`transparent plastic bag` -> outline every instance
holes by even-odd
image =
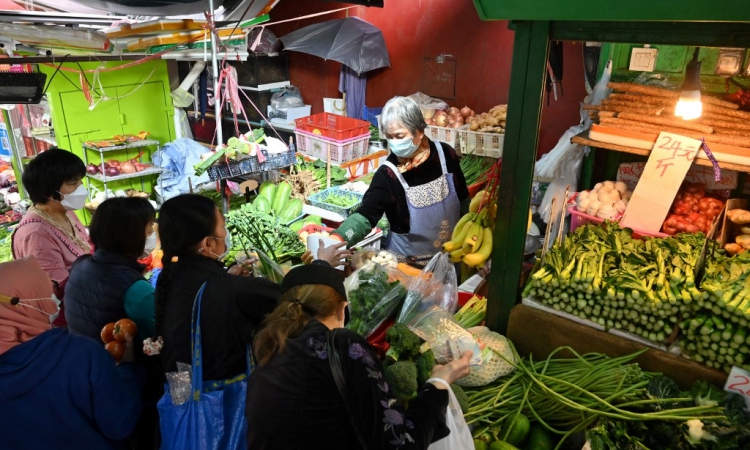
[[[429,309],[434,306],[444,309],[450,314],[455,313],[458,303],[458,287],[456,270],[447,253],[437,253],[428,263],[419,275],[413,279],[397,321],[401,323],[409,323],[420,313]]]
[[[421,92],[417,92],[417,93],[407,96],[416,102],[424,112],[424,109],[443,110],[447,110],[449,105],[445,102],[436,98],[433,98]]]
[[[515,370],[514,365],[517,361],[507,338],[495,332],[489,330],[487,327],[480,326],[471,328],[468,330],[480,344],[485,346],[485,349],[489,348],[492,352],[483,352],[483,363],[480,367],[476,367],[472,369],[469,375],[456,381],[456,384],[463,387],[477,387],[484,386],[494,381],[499,377],[507,375]]]
[[[351,267],[355,270],[365,265],[368,261],[372,261],[382,266],[387,269],[391,269],[396,268],[398,264],[398,260],[396,255],[390,251],[369,247],[368,247],[357,250],[352,256],[350,262]]]
[[[351,321],[347,324],[347,328],[365,337],[369,336],[374,331],[386,320],[392,317],[402,302],[406,294],[406,288],[398,281],[390,281],[389,276],[385,269],[380,265],[370,261],[346,278],[344,284],[347,294],[351,316]]]
[[[169,387],[169,393],[172,399],[173,404],[178,405],[186,402],[190,397],[192,389],[192,369],[190,365],[181,362],[177,362],[177,372],[170,372],[166,373],[167,382]]]
[[[446,364],[461,357],[464,352],[472,351],[471,366],[481,366],[485,357],[482,350],[472,334],[455,321],[452,315],[443,309],[434,306],[418,315],[408,326],[414,333],[427,342],[434,355],[437,364]]]
[[[258,260],[252,267],[254,276],[259,277],[263,277],[280,285],[284,277],[284,271],[277,263],[266,254],[257,248],[253,248],[252,252],[256,253]],[[236,260],[240,264],[244,263],[244,259],[241,260],[239,256]]]
[[[304,103],[300,92],[297,87],[291,85],[283,87],[279,92],[274,93],[271,97],[271,105],[273,109],[286,109],[304,106]]]

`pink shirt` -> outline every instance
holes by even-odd
[[[13,253],[14,259],[23,258],[32,254],[36,258],[41,268],[47,273],[51,280],[60,283],[68,279],[70,269],[75,260],[88,252],[77,245],[64,233],[38,216],[33,211],[29,211],[17,227],[12,238]],[[73,212],[67,212],[74,227],[76,237],[92,246],[85,228]]]

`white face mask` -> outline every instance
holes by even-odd
[[[220,256],[210,251],[207,251],[217,258],[218,261],[223,261],[227,256],[232,247],[232,239],[231,235],[225,225],[225,231],[226,235],[224,239],[226,249]],[[220,240],[221,238],[210,236],[210,238]]]
[[[20,299],[18,305],[31,308],[38,311],[43,314],[49,316],[49,323],[52,324],[58,317],[60,312],[60,308],[61,302],[53,293],[50,298],[30,299]],[[56,310],[54,314],[50,314],[37,307],[32,304],[34,302],[45,301],[50,300],[56,305]]]
[[[66,210],[70,211],[79,210],[83,208],[89,195],[88,191],[82,183],[72,193],[67,194],[63,194],[58,191],[62,196],[61,204]]]
[[[147,257],[149,255],[153,252],[157,245],[157,232],[153,231],[146,239],[145,246],[143,254],[143,257]]]

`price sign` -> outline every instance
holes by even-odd
[[[661,132],[653,147],[642,174],[621,221],[622,227],[630,227],[649,232],[659,232],[675,197],[687,173],[700,149],[700,141],[668,132]]]
[[[750,372],[747,371],[735,366],[733,366],[724,388],[726,392],[742,395],[747,405],[747,409],[750,410]]]

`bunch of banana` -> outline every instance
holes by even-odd
[[[491,254],[492,248],[492,229],[489,225],[489,214],[490,208],[486,208],[479,212],[469,212],[460,219],[453,231],[452,240],[443,244],[442,250],[449,253],[451,261],[457,263],[462,261],[468,265],[474,267],[482,267]]]

